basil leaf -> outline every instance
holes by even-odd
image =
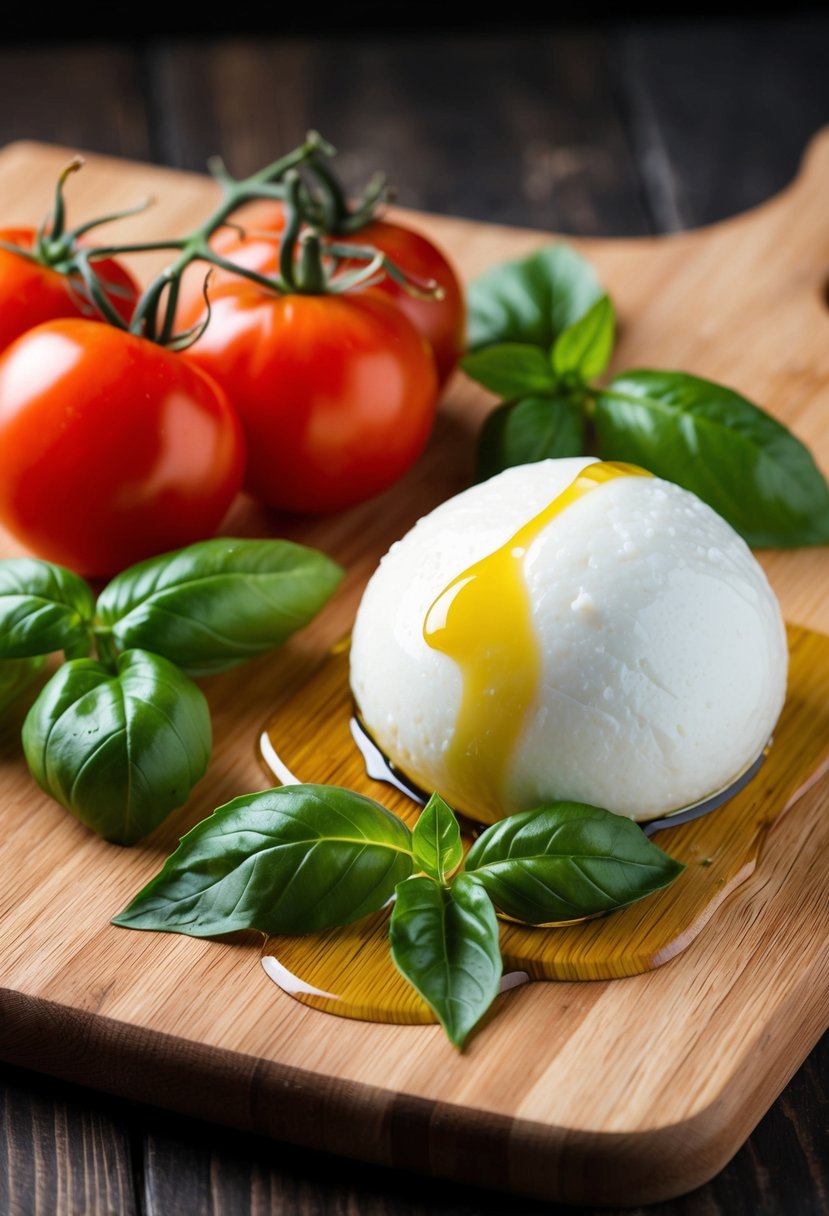
[[[184,803],[192,787],[205,773],[211,746],[211,724],[206,700],[200,690],[174,666],[157,655],[135,650],[119,655],[115,674],[94,659],[73,660],[62,666],[41,692],[23,724],[23,745],[27,763],[39,785],[91,829],[110,841],[129,845],[152,831],[172,809]]]
[[[566,921],[622,907],[646,896],[672,882],[685,867],[653,845],[634,821],[586,804],[563,802],[511,816],[487,829],[474,843],[466,858],[465,871],[482,883],[497,908],[515,919],[530,924]]]
[[[0,661],[0,713],[4,712],[24,691],[32,685],[45,664],[45,655],[31,658]]]
[[[530,394],[540,394],[552,392],[555,386],[555,379],[550,362],[540,347],[519,343],[502,343],[468,354],[460,361],[460,365],[468,376],[499,396],[512,399]]]
[[[602,296],[602,289],[593,269],[581,255],[565,244],[553,244],[545,247],[525,259],[502,264],[487,271],[472,282],[468,292],[468,344],[471,351],[498,343],[525,343],[549,350],[558,335],[575,322]]]
[[[482,481],[509,467],[531,463],[555,457],[576,456],[584,453],[586,444],[584,416],[579,406],[569,399],[528,397],[522,400],[501,405],[487,416],[479,436],[476,459],[476,480]]]
[[[319,785],[294,785],[240,797],[222,807],[188,833],[157,875],[113,922],[129,928],[170,931],[201,937],[254,928],[268,934],[301,934],[350,923],[383,906],[392,897],[396,884],[412,873],[411,834],[401,820],[370,799],[344,789]]]
[[[458,868],[463,858],[460,827],[453,811],[438,794],[434,793],[420,815],[412,834],[412,841],[415,863],[436,881],[441,882]]]
[[[607,367],[613,350],[615,334],[615,311],[609,297],[605,294],[591,307],[587,313],[561,333],[554,343],[551,355],[553,369],[559,376],[574,373],[582,380],[589,380],[600,375]]]
[[[406,979],[433,1009],[451,1042],[460,1047],[498,994],[502,970],[498,925],[492,904],[484,889],[462,873],[449,889],[439,886],[428,877],[416,877],[399,884],[390,924],[390,948],[394,963]]]
[[[601,457],[634,463],[697,494],[729,522],[754,547],[790,547],[829,542],[829,489],[807,448],[781,424],[733,390],[683,372],[639,371],[622,374],[598,395],[594,419]]]
[[[194,675],[223,671],[280,645],[293,633],[310,622],[332,594],[344,575],[340,567],[319,551],[286,541],[218,539],[203,542],[144,562],[121,573],[104,590],[98,601],[99,618],[121,648],[142,647],[164,656]]]
[[[94,615],[94,602],[91,590],[85,581],[67,569],[33,558],[13,558],[0,561],[0,659],[13,659],[45,655],[60,650],[89,652],[91,643],[91,622]]]

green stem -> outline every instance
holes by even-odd
[[[328,166],[317,157],[312,157],[310,164],[321,188],[320,225],[326,233],[339,233],[343,230],[341,226],[348,216],[348,205],[342,188],[335,174],[329,170]]]
[[[99,627],[94,630],[97,657],[100,662],[114,669],[117,662],[119,652],[110,629]]]
[[[371,178],[357,206],[350,209],[345,193],[337,176],[325,162],[316,156],[309,159],[309,166],[316,178],[320,189],[319,206],[313,214],[305,207],[306,216],[328,235],[345,235],[359,231],[374,219],[379,205],[387,200],[390,194],[384,173],[377,173]]]
[[[311,230],[304,233],[300,241],[300,251],[299,264],[295,285],[296,289],[304,294],[320,295],[326,292],[327,286],[325,271],[323,266],[321,242],[318,234]]]
[[[75,227],[67,236],[74,244],[83,236],[102,225],[128,218],[141,214],[150,208],[155,201],[152,197],[148,197],[131,207],[99,217],[95,218]]]
[[[54,254],[62,255],[66,249],[66,243],[64,239],[66,211],[63,189],[68,178],[83,167],[84,159],[78,156],[72,159],[59,174],[56,184],[53,209],[46,217],[38,230],[35,243],[38,259],[49,265],[55,259]]]
[[[333,243],[326,247],[326,252],[343,259],[362,260],[369,264],[372,273],[382,272],[400,285],[414,298],[429,300],[441,300],[444,296],[443,288],[434,280],[419,281],[404,272],[385,254],[373,247]]]
[[[178,257],[146,288],[137,304],[130,327],[132,332],[153,339],[158,331],[157,314],[164,289],[173,281],[179,278],[187,266],[196,261],[203,261],[228,268],[238,275],[280,290],[291,282],[283,270],[282,279],[264,280],[263,276],[232,263],[224,262],[210,247],[209,242],[214,233],[226,223],[230,215],[245,203],[255,199],[270,198],[284,200],[288,189],[283,180],[291,171],[317,153],[326,151],[329,147],[316,132],[310,132],[304,143],[298,148],[244,180],[235,181],[220,162],[213,159],[210,169],[222,185],[223,195],[218,205],[202,224],[180,242],[170,243],[170,247],[179,249]],[[133,246],[130,252],[138,252],[140,248]]]
[[[383,173],[378,173],[373,176],[365,190],[359,205],[348,213],[341,223],[339,232],[343,234],[353,234],[372,222],[376,217],[378,207],[389,200],[392,194]]]
[[[86,256],[91,260],[107,259],[117,256],[148,252],[164,252],[172,250],[181,250],[186,243],[186,239],[176,239],[172,238],[167,240],[152,242],[105,246],[95,246],[86,251]]]
[[[196,259],[205,262],[236,275],[241,275],[256,285],[266,290],[277,290],[290,291],[289,285],[280,276],[265,276],[251,270],[239,267],[237,263],[223,257],[208,247],[206,251]]]
[[[6,240],[0,240],[0,249],[35,263],[39,261],[37,255],[33,252]]]
[[[75,258],[75,270],[80,277],[91,302],[98,310],[107,322],[118,328],[127,329],[126,324],[115,308],[105,291],[101,281],[92,268],[86,254],[82,253]]]
[[[167,345],[173,336],[175,324],[175,318],[179,295],[181,282],[180,278],[175,278],[170,283],[164,309],[164,320],[159,339],[161,345]]]
[[[300,207],[300,178],[295,172],[286,175],[286,196],[285,200],[286,220],[279,253],[279,265],[281,277],[291,290],[297,289],[295,258],[297,241],[303,222],[303,216]]]

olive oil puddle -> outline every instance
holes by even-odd
[[[639,903],[600,918],[554,929],[532,928],[502,921],[501,935],[506,987],[532,980],[600,980],[635,975],[660,966],[684,950],[702,930],[725,898],[752,874],[768,830],[829,767],[829,638],[797,627],[789,627],[790,678],[788,698],[760,773],[753,765],[732,788],[717,795],[717,815],[707,802],[671,818],[644,825],[648,834],[659,830],[658,844],[688,867],[675,884]],[[261,757],[270,778],[283,783],[314,781],[344,785],[379,800],[412,826],[419,813],[418,793],[393,766],[384,767],[382,754],[354,721],[348,678],[348,646],[339,643],[298,691],[284,699],[261,737]],[[351,927],[300,937],[270,938],[263,949],[263,966],[270,978],[300,1003],[341,1016],[401,1024],[434,1023],[432,1012],[398,974],[388,954],[388,907]],[[368,765],[354,741],[369,751]]]

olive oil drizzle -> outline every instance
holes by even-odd
[[[554,519],[576,502],[614,478],[650,475],[631,464],[599,462],[586,466],[558,496],[517,531],[504,545],[460,573],[434,600],[425,617],[422,636],[429,646],[453,659],[463,675],[461,704],[446,756],[452,788],[464,791],[464,802],[482,822],[492,822],[504,815],[503,789],[509,765],[527,715],[537,699],[541,673],[541,654],[531,615],[529,597],[524,576],[524,559],[529,546]]]

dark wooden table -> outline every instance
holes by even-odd
[[[749,23],[726,20],[659,22],[524,31],[372,34],[347,41],[255,35],[200,41],[17,43],[0,48],[0,143],[26,137],[196,169],[217,150],[239,175],[266,163],[314,125],[341,148],[346,177],[355,187],[382,165],[397,185],[401,202],[424,209],[580,234],[642,235],[701,225],[752,206],[787,184],[810,135],[829,120],[829,19],[809,15]],[[8,1067],[0,1071],[0,1215],[244,1216],[483,1216],[488,1213],[532,1214],[564,1210],[349,1163],[138,1107]],[[829,1213],[829,1164],[827,1151],[829,1043],[824,1039],[728,1168],[692,1196],[648,1209],[652,1216],[811,1216]]]

